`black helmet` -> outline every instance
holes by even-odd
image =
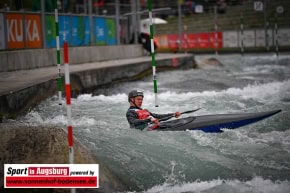
[[[130,102],[130,98],[131,98],[135,97],[140,96],[144,97],[144,95],[142,91],[134,90],[133,90],[129,92],[128,97],[128,102]]]

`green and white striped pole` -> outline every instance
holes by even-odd
[[[154,38],[152,16],[152,7],[151,0],[148,0],[148,8],[150,23],[150,33],[151,49],[152,64],[153,78],[154,89],[155,99],[155,107],[158,107],[158,103],[157,90],[157,86],[156,69],[155,53],[154,46]]]
[[[55,21],[56,37],[56,41],[57,57],[57,64],[58,74],[57,81],[58,91],[59,105],[63,104],[62,103],[62,80],[61,73],[60,56],[60,49],[59,32],[58,17],[58,13],[57,0],[55,0]]]
[[[279,55],[279,49],[278,34],[278,17],[276,13],[275,16],[275,39],[276,53],[277,58]]]
[[[244,38],[243,35],[244,37],[243,31],[244,33],[244,23],[243,19],[244,21],[243,14],[244,13],[241,13],[240,20],[240,35],[241,35],[240,39],[241,53],[243,57],[244,53],[244,41],[243,43]]]

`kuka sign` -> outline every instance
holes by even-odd
[[[13,49],[18,48],[16,49],[23,48],[41,48],[42,46],[42,35],[41,28],[40,15],[34,14],[25,15],[25,16],[21,14],[6,14],[7,26],[8,48]]]

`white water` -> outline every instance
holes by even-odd
[[[163,193],[200,192],[204,193],[219,192],[224,193],[231,192],[244,193],[248,192],[275,193],[279,192],[283,193],[290,192],[290,119],[290,56],[281,56],[278,61],[276,57],[263,55],[241,57],[237,55],[219,56],[219,60],[226,66],[222,68],[213,68],[194,70],[165,72],[158,74],[159,98],[159,108],[154,108],[154,97],[151,78],[136,82],[121,84],[98,92],[106,95],[83,94],[72,100],[73,122],[74,134],[116,173],[131,185],[133,190],[151,193]],[[130,129],[125,116],[128,107],[127,92],[134,88],[145,90],[144,107],[154,112],[164,113],[177,111],[184,111],[202,107],[195,115],[241,112],[255,112],[276,109],[283,109],[281,113],[260,122],[234,130],[226,130],[222,133],[216,134],[208,134],[200,131],[178,132],[142,132]],[[19,121],[35,124],[47,124],[66,125],[65,107],[59,108],[56,96],[45,101]],[[201,56],[196,59],[208,58],[210,56]]]

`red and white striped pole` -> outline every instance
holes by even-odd
[[[214,29],[215,27],[214,39],[215,43],[214,41],[215,53],[217,56],[218,54],[218,24],[216,19],[215,21],[215,25]]]
[[[66,41],[64,41],[64,58],[65,76],[65,90],[66,96],[67,114],[67,122],[68,136],[69,154],[69,163],[72,164],[73,162],[73,137],[72,124],[71,101],[71,94],[70,75],[69,71],[68,54],[68,45]]]
[[[217,6],[215,6],[215,11],[214,26],[214,31],[215,29],[214,36],[214,41],[215,55],[218,55],[218,29],[217,14]]]
[[[72,122],[71,103],[71,93],[70,76],[68,58],[68,43],[64,40],[64,59],[65,77],[65,89],[66,97],[67,115],[67,121],[68,137],[69,155],[69,164],[73,164],[74,163],[74,159],[73,140],[73,133]],[[75,189],[71,189],[71,193],[75,193]]]
[[[185,22],[184,27],[184,38],[185,42],[184,51],[186,54],[188,50],[188,39],[187,32],[188,34],[187,28],[188,30],[187,22]]]

